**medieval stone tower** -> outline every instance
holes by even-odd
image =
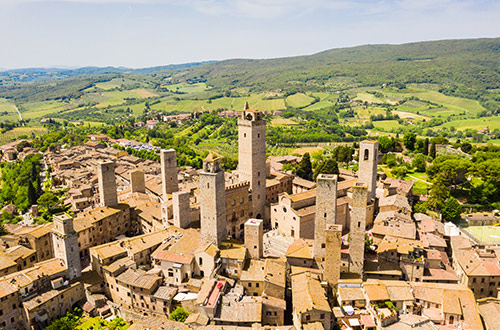
[[[239,177],[241,181],[249,181],[252,194],[252,217],[262,219],[265,215],[266,191],[266,137],[265,139],[266,124],[262,112],[249,109],[246,102],[242,115],[238,120],[239,159],[238,168]]]
[[[164,202],[168,199],[167,195],[172,193],[178,190],[177,166],[176,153],[175,149],[167,149],[169,150],[162,149],[160,154],[161,162],[161,168],[162,190]]]
[[[332,224],[327,224],[325,229],[326,243],[325,253],[324,272],[324,279],[329,285],[333,292],[336,292],[335,288],[337,287],[340,276],[341,251],[342,229],[342,225]]]
[[[145,178],[144,171],[140,169],[135,169],[130,172],[130,188],[132,193],[137,192],[141,193],[145,193],[146,192],[145,185]]]
[[[314,257],[317,259],[323,259],[325,255],[325,234],[326,226],[332,224],[336,224],[337,193],[337,175],[325,174],[321,174],[317,177],[316,200],[316,206],[314,234]]]
[[[100,198],[100,206],[116,206],[118,203],[117,194],[117,190],[115,178],[114,167],[114,162],[110,161],[104,162],[98,162],[97,171],[98,169],[98,182]]]
[[[368,189],[366,184],[361,182],[356,182],[352,188],[352,208],[350,226],[349,242],[350,268],[350,272],[362,276],[363,272],[364,258],[365,232],[366,226],[367,211]]]
[[[73,225],[73,219],[67,214],[63,213],[54,215],[53,220],[53,227],[52,232],[54,251],[54,257],[62,260],[68,269],[68,274],[69,280],[80,277],[81,275],[81,267],[79,254],[78,239],[77,233],[75,231]]]
[[[178,190],[177,166],[176,153],[174,149],[163,149],[160,151],[161,169],[162,193],[162,198],[161,211],[163,227],[166,228],[169,226],[168,219],[169,219],[168,204],[168,195]]]
[[[247,249],[252,259],[259,259],[263,257],[263,220],[257,219],[249,219],[244,225],[244,242]]]
[[[378,141],[360,141],[359,156],[359,168],[358,175],[359,181],[367,185],[370,198],[375,198],[376,194],[376,184],[377,170],[378,148]]]
[[[190,191],[179,191],[177,192],[173,192],[172,194],[173,222],[174,226],[181,228],[187,228],[191,223],[191,219],[190,196]]]
[[[211,243],[219,247],[221,242],[227,239],[226,214],[225,179],[224,172],[220,166],[220,159],[211,154],[203,161],[203,171],[199,174],[200,194],[200,215],[202,243]]]

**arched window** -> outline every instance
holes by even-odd
[[[366,149],[364,151],[364,160],[368,160],[369,158],[369,151],[370,150]]]

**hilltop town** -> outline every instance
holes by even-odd
[[[20,222],[4,225],[6,232],[0,239],[0,329],[43,329],[78,306],[87,317],[120,317],[130,324],[129,330],[164,329],[234,330],[255,329],[309,330],[366,329],[407,330],[500,329],[500,249],[498,240],[500,217],[495,213],[471,213],[462,215],[467,227],[444,221],[439,215],[416,212],[414,207],[423,197],[413,192],[414,181],[392,178],[378,170],[382,154],[377,140],[361,141],[356,151],[357,169],[340,169],[338,174],[318,173],[314,181],[295,176],[283,165],[300,163],[300,156],[266,156],[266,119],[260,110],[251,110],[247,103],[238,117],[238,168],[230,173],[225,171],[217,154],[211,153],[205,158],[201,169],[178,165],[176,150],[145,147],[160,154],[160,162],[142,159],[113,146],[130,147],[130,140],[112,141],[107,135],[91,135],[87,143],[67,148],[51,148],[43,153],[42,166],[50,169],[51,190],[65,189],[69,212],[55,213],[51,222],[35,225],[28,216]],[[41,152],[29,147],[19,151],[8,145],[3,152],[4,161],[11,162]],[[29,213],[34,216],[41,210],[34,204]],[[185,317],[174,319],[182,311]],[[10,205],[13,214],[17,205]]]

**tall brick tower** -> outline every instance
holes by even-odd
[[[350,272],[362,276],[363,272],[365,236],[367,212],[368,189],[366,184],[361,182],[356,182],[352,188],[352,210],[350,224],[349,244],[350,266]]]
[[[173,193],[172,192],[173,210],[173,222],[174,226],[181,228],[187,228],[191,223],[191,219],[190,196],[190,191],[178,191]]]
[[[266,137],[265,139],[266,124],[262,112],[254,110],[250,110],[246,102],[242,115],[238,120],[239,161],[238,166],[238,171],[240,180],[245,181],[249,181],[252,194],[252,205],[253,211],[251,216],[255,218],[259,218],[263,219],[265,215],[266,191]]]
[[[135,169],[131,171],[130,170],[129,176],[130,174],[130,188],[132,193],[137,192],[144,193],[146,192],[145,185],[145,178],[144,171],[140,169]]]
[[[342,226],[335,224],[327,224],[325,229],[326,243],[325,253],[324,272],[324,279],[329,285],[333,292],[336,292],[336,288],[338,284],[340,277],[341,249],[342,231]]]
[[[251,259],[259,259],[263,257],[263,220],[257,219],[249,219],[244,225],[244,242],[250,255]]]
[[[203,243],[211,243],[219,247],[221,242],[227,239],[226,214],[225,180],[224,172],[220,166],[220,159],[211,154],[203,161],[203,171],[199,174],[200,194],[200,208],[201,234]]]
[[[176,152],[174,149],[162,149],[160,153],[161,163],[161,168],[162,190],[164,202],[168,200],[167,195],[179,190],[178,189],[177,167]]]
[[[176,153],[175,149],[163,149],[160,151],[161,169],[162,191],[162,198],[161,211],[163,227],[166,228],[169,226],[168,219],[169,219],[168,206],[168,195],[178,190],[177,166]]]
[[[325,232],[327,225],[332,225],[336,223],[337,193],[337,182],[338,178],[337,175],[325,174],[321,174],[317,177],[316,200],[316,206],[314,234],[314,257],[317,259],[323,259],[325,256]]]
[[[116,183],[114,169],[114,162],[110,161],[103,162],[98,162],[97,170],[98,172],[98,182],[100,198],[100,206],[115,206],[118,204]]]
[[[369,141],[365,140],[365,141],[360,142],[359,155],[359,166],[358,175],[359,181],[364,183],[367,185],[368,191],[370,198],[375,198],[376,194],[376,181],[377,171],[378,149],[378,141]]]
[[[52,234],[54,249],[54,257],[63,260],[63,261],[68,269],[68,276],[70,280],[81,276],[81,267],[79,254],[78,239],[77,233],[75,231],[73,225],[73,219],[66,213],[53,215],[53,225]]]

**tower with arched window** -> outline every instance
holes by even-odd
[[[375,198],[376,194],[377,163],[378,157],[378,141],[360,141],[359,156],[359,164],[358,177],[359,181],[366,184],[368,188],[368,192],[369,198]]]

